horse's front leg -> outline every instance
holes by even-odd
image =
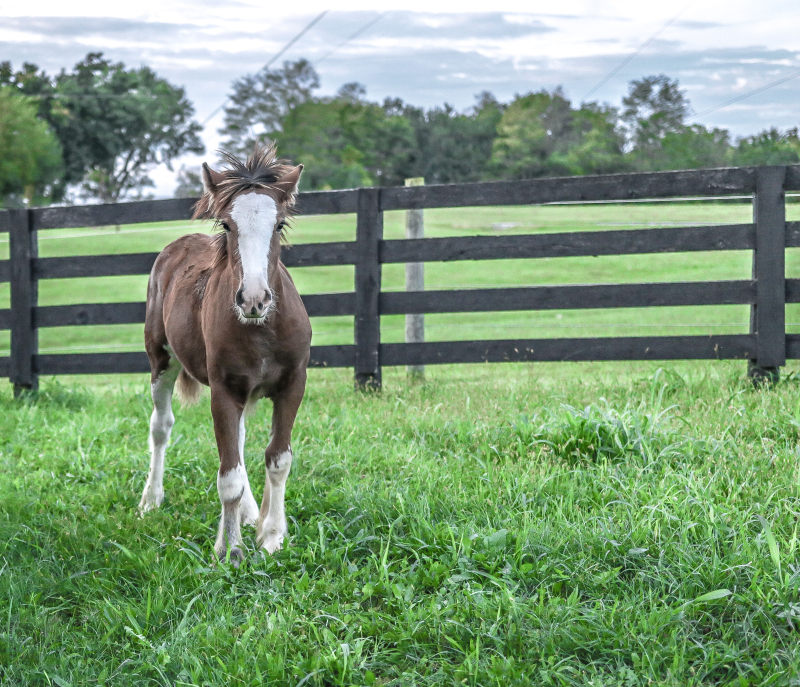
[[[229,545],[231,561],[236,567],[244,557],[241,548],[240,508],[243,502],[243,498],[250,489],[240,449],[240,423],[245,405],[228,392],[212,385],[211,394],[211,408],[220,461],[217,484],[222,510],[215,547],[215,551],[220,560],[224,560]]]
[[[265,454],[267,472],[257,531],[257,540],[260,546],[271,554],[280,549],[288,532],[285,514],[285,488],[293,457],[290,445],[291,433],[298,409],[305,391],[306,371],[302,369],[297,371],[284,391],[273,399],[272,437]]]

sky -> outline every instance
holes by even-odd
[[[320,75],[320,95],[334,94],[343,83],[357,81],[366,88],[368,99],[379,102],[388,96],[399,97],[410,104],[427,107],[448,103],[460,111],[469,109],[480,92],[489,91],[506,103],[516,95],[561,86],[574,105],[593,100],[619,106],[631,80],[662,73],[678,81],[694,110],[690,122],[728,129],[734,137],[750,135],[772,126],[782,129],[800,126],[800,4],[795,0],[696,0],[686,3],[646,3],[641,0],[577,0],[480,3],[480,11],[464,10],[471,5],[436,0],[386,3],[339,1],[336,7],[314,0],[296,5],[258,0],[191,0],[140,0],[130,3],[40,0],[29,5],[0,0],[0,60],[10,60],[15,67],[28,60],[52,73],[71,68],[91,50],[133,68],[146,64],[173,84],[184,87],[196,110],[194,119],[204,124],[205,156],[186,156],[173,165],[197,166],[203,158],[213,162],[220,143],[221,109],[235,79],[258,71],[266,64],[307,57]],[[162,167],[153,172],[156,197],[170,196],[175,188],[174,173]]]

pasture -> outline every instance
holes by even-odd
[[[135,511],[147,468],[146,421],[150,408],[144,383],[91,390],[49,382],[36,402],[18,403],[3,389],[0,422],[2,460],[0,678],[4,685],[299,685],[442,684],[492,685],[789,684],[800,668],[797,498],[800,383],[792,373],[771,390],[753,390],[738,364],[639,366],[606,363],[433,368],[425,385],[406,386],[403,372],[389,372],[382,395],[353,394],[349,370],[313,370],[294,436],[295,462],[286,493],[291,545],[270,559],[257,553],[251,528],[245,531],[247,558],[239,570],[211,565],[219,509],[215,480],[217,461],[207,404],[178,410],[161,509],[140,520]],[[268,413],[264,406],[249,420],[247,456],[253,485],[264,484],[263,448]]]
[[[293,441],[295,461],[287,488],[290,545],[270,559],[257,552],[252,529],[245,529],[246,560],[239,569],[212,565],[214,529],[220,512],[215,480],[218,461],[206,400],[191,408],[180,408],[167,456],[164,506],[140,519],[135,511],[147,471],[147,419],[151,409],[146,378],[44,380],[38,397],[14,402],[10,385],[0,387],[0,682],[5,685],[406,685],[622,685],[790,684],[800,670],[800,567],[797,530],[800,382],[793,362],[773,389],[752,389],[741,361],[655,364],[605,363],[449,366],[429,367],[425,384],[408,384],[403,369],[386,369],[382,394],[353,393],[351,370],[311,370]],[[428,340],[504,336],[587,336],[748,331],[748,309],[740,306],[427,316]],[[429,287],[748,278],[750,253],[557,259],[427,265]],[[750,222],[749,205],[732,203],[638,204],[426,211],[427,236]],[[42,232],[41,256],[154,250],[192,226],[179,224]],[[41,352],[141,350],[141,325],[41,330]],[[110,302],[143,299],[145,277],[41,282],[40,304]],[[299,217],[289,237],[298,243],[352,238],[353,217]],[[248,421],[247,461],[252,483],[261,492],[269,412],[265,402]],[[352,267],[293,270],[301,293],[343,291],[352,288]],[[314,344],[352,342],[352,318],[316,318]],[[383,340],[402,341],[402,317],[384,317]],[[402,289],[402,266],[383,266],[387,288]],[[402,213],[386,213],[386,237],[402,236]],[[787,306],[787,331],[798,332],[800,310]],[[787,276],[799,276],[796,251],[788,250]],[[798,219],[797,205],[788,205],[788,219]]]

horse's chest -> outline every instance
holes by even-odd
[[[250,396],[260,397],[269,396],[280,386],[282,380],[285,376],[285,367],[278,358],[272,351],[263,351],[250,365],[249,375]]]

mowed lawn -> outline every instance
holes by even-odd
[[[755,390],[746,382],[743,363],[597,364],[484,365],[430,368],[424,385],[409,385],[402,370],[388,370],[382,394],[355,393],[349,371],[312,370],[292,443],[296,457],[288,485],[289,545],[271,558],[258,553],[251,528],[245,529],[246,560],[238,570],[211,562],[219,508],[215,479],[218,464],[206,398],[196,408],[177,408],[162,509],[139,519],[135,510],[146,475],[149,402],[145,377],[124,384],[108,378],[91,389],[46,380],[38,400],[14,401],[7,385],[0,393],[0,685],[790,685],[800,672],[800,567],[798,537],[798,442],[800,438],[800,382],[795,365],[773,389]],[[254,490],[260,495],[269,410],[265,402],[249,420],[246,456]]]
[[[721,252],[519,260],[510,255],[506,260],[427,263],[425,288],[434,289],[571,284],[750,279],[752,256],[748,251]],[[623,308],[526,312],[436,314],[426,316],[426,339],[431,341],[500,338],[528,338],[720,334],[747,332],[749,320],[748,306],[705,306],[701,307]],[[596,231],[673,226],[745,223],[753,221],[751,205],[745,202],[664,202],[427,210],[425,214],[426,236],[508,235],[568,231]],[[183,233],[212,230],[209,222],[183,222],[45,231],[39,232],[41,257],[158,251]],[[144,301],[147,277],[143,276],[49,280],[40,282],[40,305]],[[68,327],[40,329],[40,352],[54,353],[143,350],[141,324],[108,327]],[[355,240],[355,215],[297,217],[289,234],[292,243]],[[344,292],[353,291],[353,266],[293,269],[292,274],[302,294]],[[314,344],[344,344],[353,342],[353,317],[319,317],[313,319]],[[382,317],[382,340],[389,343],[404,340],[404,316]],[[404,289],[404,265],[383,265],[383,289],[388,291]],[[390,212],[385,215],[385,238],[403,238],[405,212]],[[800,276],[800,251],[791,248],[787,253],[787,276]],[[793,305],[786,310],[789,331],[800,332],[800,308]],[[787,218],[800,220],[800,203],[788,203]],[[0,284],[0,308],[9,306],[8,284]],[[0,332],[0,355],[7,355],[9,344],[8,332]],[[0,236],[0,259],[8,255],[8,236]]]

